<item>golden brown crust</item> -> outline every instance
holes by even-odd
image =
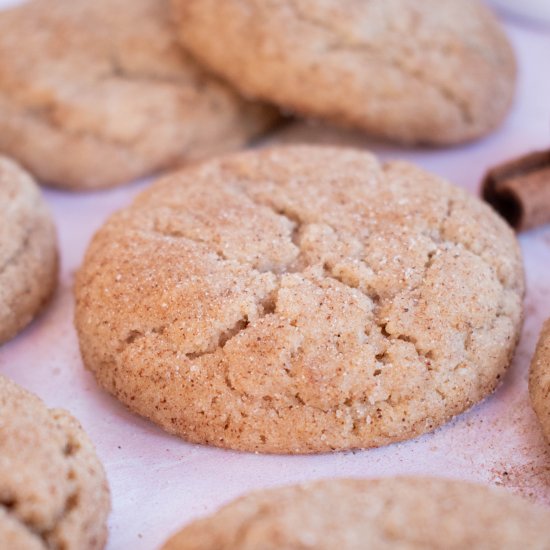
[[[109,492],[104,472],[91,443],[74,417],[62,410],[48,410],[40,399],[0,375],[0,547],[22,550],[98,550],[104,547],[107,535],[106,522],[109,510]]]
[[[479,0],[387,0],[378,2],[361,0],[275,0],[268,2],[261,0],[171,0],[183,43],[198,59],[249,97],[265,99],[300,114],[327,119],[339,124],[360,128],[372,134],[408,143],[452,144],[480,137],[495,128],[509,110],[514,95],[516,67],[512,48],[494,17]]]
[[[532,360],[529,379],[529,386],[531,401],[534,409],[538,417],[544,434],[549,444],[550,442],[550,319],[544,323],[533,359]]]
[[[496,549],[542,549],[550,546],[549,512],[502,491],[459,481],[424,478],[390,478],[377,480],[345,479],[320,481],[307,484],[255,492],[235,500],[211,516],[194,522],[175,535],[163,546],[161,550],[183,550],[314,549],[328,549],[357,550],[367,548],[377,550],[395,549],[410,550],[430,549],[461,550],[465,548]]]
[[[76,282],[76,324],[85,365],[94,372],[100,384],[134,410],[188,440],[250,451],[304,453],[383,445],[432,430],[492,392],[506,370],[516,344],[522,316],[523,274],[518,246],[512,231],[486,204],[411,165],[399,161],[381,166],[373,155],[352,150],[317,147],[280,147],[225,157],[166,177],[139,196],[131,206],[114,215],[93,239]]]
[[[105,187],[127,182],[179,162],[239,146],[271,125],[275,117],[271,109],[244,101],[227,86],[205,72],[185,54],[176,42],[175,32],[169,20],[167,0],[33,0],[22,6],[0,12],[0,115],[2,122],[0,149],[16,158],[42,181],[67,189],[87,189]]]
[[[36,184],[26,173],[10,160],[0,156],[0,344],[11,338],[31,321],[44,305],[54,292],[57,283],[58,267],[58,258],[56,232],[52,218]]]

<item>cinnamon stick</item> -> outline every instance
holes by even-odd
[[[491,169],[484,178],[482,185],[482,196],[488,202],[518,231],[530,229],[543,224],[550,223],[550,149],[529,154],[497,166]]]

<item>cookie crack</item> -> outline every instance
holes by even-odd
[[[299,254],[298,258],[286,266],[285,274],[291,273],[304,274],[308,268],[314,267],[319,264],[305,262],[303,255],[304,252],[301,241],[301,236],[304,230],[307,226],[316,225],[322,226],[331,230],[339,242],[345,242],[340,232],[325,220],[316,218],[306,221],[296,210],[289,207],[275,204],[269,200],[259,200],[241,187],[236,188],[251,202],[256,206],[268,208],[275,214],[284,218],[294,226],[291,235],[291,241],[298,250]],[[377,302],[378,298],[377,294],[373,292],[372,296],[357,287],[354,287],[346,283],[331,272],[334,266],[330,262],[326,262],[322,265],[324,278],[331,278],[337,280],[346,286],[359,290],[372,301]],[[365,261],[364,247],[363,246],[360,262],[376,274],[375,270]]]
[[[91,126],[87,125],[83,128],[71,128],[59,120],[59,111],[63,109],[65,99],[61,97],[52,99],[37,105],[29,105],[17,98],[0,93],[0,98],[4,98],[6,105],[15,105],[11,110],[14,116],[31,119],[36,123],[67,136],[91,141],[99,145],[107,145],[127,154],[135,148],[143,136],[138,131],[133,137],[116,137]],[[118,62],[111,60],[109,69],[106,74],[99,77],[84,90],[92,91],[98,83],[116,79],[128,82],[135,82],[142,85],[160,83],[173,86],[175,88],[186,87],[196,93],[200,90],[206,88],[208,84],[183,80],[157,75],[133,75],[124,69]],[[151,120],[151,126],[156,121]]]
[[[249,315],[245,314],[232,325],[220,331],[217,336],[213,344],[210,344],[206,349],[199,351],[186,353],[185,357],[192,361],[200,359],[203,357],[213,355],[224,349],[227,344],[248,328],[251,323],[275,313],[276,307],[277,295],[279,288],[278,286],[256,302],[257,309],[252,320]],[[162,324],[142,330],[138,329],[133,329],[119,342],[118,351],[121,352],[127,347],[132,345],[147,337],[154,335],[163,335],[169,326],[168,322]]]
[[[455,107],[464,124],[468,126],[475,124],[475,118],[471,112],[466,101],[455,94],[453,89],[431,79],[419,69],[414,69],[405,65],[400,57],[390,56],[386,50],[381,50],[373,45],[366,42],[351,42],[343,37],[339,36],[334,40],[328,40],[324,51],[338,51],[357,52],[371,55],[378,58],[398,71],[434,90],[446,102]],[[287,4],[293,12],[297,19],[326,33],[328,39],[334,34],[338,34],[337,30],[332,27],[325,21],[314,17],[309,13],[304,12],[292,1]]]
[[[251,267],[253,266],[248,262],[241,262],[235,259],[226,256],[222,248],[215,247],[213,242],[207,239],[203,239],[185,232],[180,229],[175,229],[161,228],[156,222],[152,232],[155,234],[164,237],[180,240],[184,240],[201,245],[208,249],[208,252],[214,254],[221,260],[231,262],[235,262],[242,266]]]
[[[17,504],[16,499],[6,498],[0,500],[0,510],[4,511],[5,516],[12,520],[16,524],[24,531],[33,536],[40,545],[40,542],[45,550],[49,548],[49,544],[45,536],[44,532],[36,528],[32,523],[25,521],[15,513],[14,509]]]
[[[138,73],[134,73],[125,68],[123,63],[119,58],[116,52],[112,52],[110,57],[109,66],[109,71],[98,80],[108,80],[114,77],[123,80],[136,82],[141,84],[158,82],[177,85],[178,84],[191,84],[190,82],[186,82],[182,79],[178,79],[177,77],[173,77],[150,74],[146,72]]]
[[[137,143],[139,136],[132,140],[124,139],[126,140],[117,139],[88,128],[88,129],[77,130],[68,128],[57,120],[54,115],[56,108],[55,104],[38,106],[38,107],[29,106],[13,100],[11,103],[16,105],[18,109],[11,109],[9,113],[17,119],[26,119],[31,120],[35,123],[52,131],[67,136],[71,136],[77,139],[87,140],[99,145],[107,145],[116,149],[122,153],[127,154],[132,150],[133,146]],[[0,98],[4,95],[0,93]]]
[[[48,548],[52,548],[52,550],[63,550],[63,543],[58,544],[53,542],[52,540],[56,535],[56,533],[60,526],[74,509],[78,506],[80,496],[78,490],[73,490],[66,498],[63,509],[59,517],[58,517],[56,525],[51,529],[44,532],[42,537]]]
[[[67,495],[64,504],[63,509],[57,519],[55,526],[49,530],[44,532],[44,538],[48,547],[57,550],[63,550],[64,546],[64,541],[56,543],[54,539],[59,528],[72,512],[79,505],[80,499],[80,492],[78,485],[74,468],[70,467],[67,474],[67,479],[74,481],[74,488]],[[80,444],[67,434],[66,442],[61,451],[66,459],[70,461],[75,461],[77,456],[81,449]]]
[[[285,219],[292,227],[292,231],[290,237],[291,242],[298,250],[300,256],[303,251],[300,244],[299,236],[303,228],[307,224],[296,211],[284,206],[279,206],[268,200],[261,200],[249,193],[241,186],[234,186],[234,189],[238,191],[240,194],[257,207],[261,207],[269,209],[274,214]],[[293,269],[296,263],[299,263],[299,259],[285,266],[285,273],[296,272],[298,269]]]
[[[387,353],[392,341],[403,341],[413,345],[419,362],[425,366],[428,371],[436,370],[432,367],[434,360],[433,350],[422,351],[419,346],[416,338],[409,334],[391,334],[386,331],[387,322],[380,318],[379,313],[381,302],[381,298],[374,290],[368,291],[360,286],[361,280],[357,286],[336,273],[331,262],[324,262],[323,267],[323,280],[331,279],[351,289],[359,292],[371,301],[374,307],[374,324],[379,328],[387,343],[387,347],[377,358],[382,364],[389,364]],[[417,285],[408,291],[413,292],[420,290],[426,282],[426,278],[438,255],[448,249],[461,246],[479,259],[496,274],[496,278],[504,289],[507,289],[500,280],[496,268],[478,253],[460,241],[452,241],[444,238],[447,223],[452,216],[456,201],[450,198],[446,200],[445,211],[437,226],[437,238],[430,234],[425,235],[434,244],[434,249],[428,252],[423,268],[423,276]],[[304,227],[309,224],[324,225],[333,231],[338,240],[342,239],[340,232],[323,220],[314,219],[306,223],[295,209],[280,206],[265,200],[259,200],[248,193],[241,187],[239,189],[245,197],[258,206],[269,207],[275,214],[286,217],[294,226],[292,241],[302,254],[302,250],[299,236]],[[483,327],[472,328],[466,330],[465,337],[464,351],[471,361],[471,353],[466,347],[473,331]],[[376,271],[365,261],[364,245],[360,254],[360,261],[376,275]],[[300,273],[304,273],[305,269],[314,266],[306,264]],[[463,361],[458,361],[455,367],[456,369]],[[493,319],[493,325],[497,320]]]
[[[53,539],[60,526],[68,516],[76,507],[79,501],[79,492],[77,487],[66,496],[62,510],[55,519],[55,523],[50,529],[41,529],[31,521],[23,519],[16,511],[18,502],[16,497],[5,497],[0,500],[0,509],[24,530],[28,532],[42,543],[44,549],[55,550],[63,550],[65,544],[61,543],[56,543]],[[68,438],[61,451],[65,457],[69,459],[75,455],[81,447]],[[70,467],[67,475],[69,480],[75,472]]]
[[[234,188],[246,199],[256,206],[269,209],[274,215],[284,217],[292,228],[289,238],[298,250],[298,258],[285,266],[283,273],[276,273],[272,270],[260,271],[254,268],[251,262],[228,258],[216,242],[187,234],[184,230],[167,231],[155,226],[153,231],[163,236],[185,239],[199,244],[218,256],[220,260],[234,262],[258,272],[273,274],[277,279],[277,289],[259,302],[258,315],[251,318],[246,315],[237,320],[234,324],[219,333],[215,342],[206,349],[186,354],[187,358],[192,361],[217,353],[258,319],[276,312],[277,295],[281,285],[281,278],[288,273],[306,274],[307,269],[317,267],[322,268],[322,276],[314,282],[318,285],[324,280],[332,280],[367,297],[373,305],[373,319],[365,329],[366,335],[370,329],[378,329],[383,337],[381,351],[375,357],[381,366],[390,364],[389,352],[393,343],[399,341],[409,343],[414,349],[416,360],[428,371],[433,391],[441,391],[435,378],[438,371],[433,349],[421,349],[416,338],[412,334],[400,333],[391,334],[386,330],[389,321],[380,317],[381,297],[372,289],[362,287],[363,278],[355,285],[335,271],[336,262],[308,262],[303,247],[301,236],[308,225],[320,225],[328,227],[339,241],[344,242],[342,233],[318,216],[303,216],[298,207],[275,203],[268,197],[257,196],[249,192],[243,184]],[[433,243],[433,248],[427,252],[420,281],[413,287],[409,288],[408,292],[419,291],[426,282],[426,278],[439,254],[453,248],[462,247],[481,260],[495,273],[496,268],[474,250],[469,249],[467,242],[462,242],[457,239],[450,240],[445,238],[448,223],[459,200],[447,199],[443,213],[434,227],[422,234]],[[349,406],[337,405],[329,407],[321,407],[303,400],[298,392],[295,400],[297,405],[317,410],[328,415],[342,409],[355,417],[354,424],[365,422],[367,417],[377,414],[376,408],[392,402],[392,395],[373,401],[372,396],[366,395],[351,399]],[[471,343],[473,331],[488,328],[467,326],[464,333],[464,353],[468,360],[472,361]],[[222,377],[227,389],[241,398],[251,398],[237,387],[232,383],[229,367]],[[362,243],[355,259],[362,262],[366,255],[366,244]],[[271,403],[257,399],[259,407],[274,409]],[[462,357],[453,368],[457,368],[465,361]],[[365,409],[356,414],[354,409],[358,406]],[[131,336],[137,338],[144,337],[143,332]],[[374,376],[382,374],[380,368],[376,368]],[[364,265],[377,275],[365,261]]]
[[[150,233],[169,238],[185,240],[205,247],[209,253],[214,254],[221,261],[232,263],[241,267],[249,268],[255,274],[271,274],[278,278],[280,272],[273,269],[259,267],[254,265],[252,261],[231,257],[227,255],[221,246],[215,246],[218,244],[209,239],[205,239],[187,232],[181,229],[170,229],[161,227],[155,222],[153,227],[150,231]],[[284,267],[284,273],[291,273],[290,264]]]
[[[252,321],[248,315],[243,315],[243,317],[235,322],[234,325],[220,332],[218,336],[216,344],[203,352],[189,353],[185,355],[188,359],[195,360],[205,356],[214,354],[223,349],[234,339],[247,330],[250,324],[258,320],[274,314],[276,310],[276,304],[279,287],[277,287],[257,302],[258,309]]]
[[[327,262],[323,266],[323,279],[328,280],[332,280],[337,282],[348,288],[359,292],[370,300],[375,308],[379,307],[381,299],[379,295],[374,291],[371,293],[364,290],[361,286],[352,284],[352,283],[342,276],[335,273],[331,271],[332,267]],[[364,263],[367,265],[364,261],[360,263]]]
[[[468,241],[462,240],[451,241],[447,240],[443,242],[451,243],[455,246],[461,245],[466,250],[486,265],[493,273],[496,279],[504,290],[513,290],[503,279],[499,272],[497,266],[488,261],[484,254],[488,252],[487,248],[485,247],[480,251],[474,250]],[[448,199],[447,212],[440,225],[440,235],[444,235],[446,231],[446,225],[452,217],[457,201],[452,198]]]
[[[35,231],[37,227],[32,226],[26,230],[21,241],[21,243],[16,249],[4,262],[0,267],[0,278],[12,264],[16,263],[19,259],[29,247],[31,237]]]
[[[187,353],[184,355],[190,360],[196,360],[208,355],[212,355],[224,349],[227,343],[244,331],[249,326],[250,322],[248,315],[244,315],[241,319],[237,320],[234,325],[220,332],[216,342],[204,351]]]
[[[413,345],[416,352],[417,356],[421,363],[423,363],[427,371],[431,371],[435,370],[431,366],[434,359],[434,353],[432,349],[424,351],[419,348],[417,339],[414,336],[404,333],[389,334],[386,328],[388,323],[383,323],[378,325],[381,330],[383,335],[387,342],[400,341]],[[383,360],[381,361],[385,364],[390,364],[387,357],[388,349],[383,352],[382,356]]]

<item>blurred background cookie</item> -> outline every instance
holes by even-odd
[[[31,177],[13,162],[5,157],[0,157],[0,344],[11,338],[31,321],[51,296],[57,284],[58,258],[56,233],[52,217],[39,189]]]
[[[443,145],[463,142],[485,135],[498,126],[510,108],[514,92],[516,71],[513,51],[497,20],[479,0],[388,0],[384,1],[338,0],[280,0],[268,2],[261,0],[171,0],[182,43],[204,64],[227,80],[248,97],[271,101],[296,114],[327,119],[339,124],[357,127],[371,134],[406,143]]]
[[[406,162],[380,164],[373,155],[351,149],[303,146],[274,148],[233,155],[207,162],[166,177],[141,194],[132,205],[111,217],[92,240],[76,282],[76,323],[84,362],[104,387],[132,409],[189,441],[243,450],[282,453],[306,453],[379,446],[428,432],[487,396],[504,375],[516,345],[522,318],[523,272],[517,241],[508,225],[483,202]]]
[[[275,118],[274,110],[244,101],[227,86],[208,74],[184,53],[176,42],[176,33],[169,20],[168,0],[36,0],[0,13],[0,150],[16,158],[40,180],[49,184],[68,189],[88,189],[106,187],[124,183],[185,160],[240,146],[272,124]]]
[[[109,492],[104,472],[91,443],[75,418],[65,411],[56,409],[49,410],[40,399],[0,375],[0,548],[7,550],[98,550],[104,547],[107,536],[106,522],[110,506]]]
[[[534,409],[538,417],[544,434],[549,444],[550,442],[550,320],[547,320],[543,326],[534,356],[532,360],[529,379],[529,386],[531,401]]]
[[[389,478],[380,480],[340,479],[325,480],[306,484],[254,492],[231,502],[209,517],[194,522],[175,535],[163,546],[162,550],[264,549],[301,548],[356,550],[367,548],[377,550],[394,548],[407,549],[429,548],[434,549],[494,548],[513,550],[518,548],[534,550],[550,546],[549,511],[501,491],[460,481],[424,478]]]

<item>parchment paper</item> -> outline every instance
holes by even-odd
[[[91,236],[111,212],[127,204],[147,183],[139,182],[111,191],[75,195],[46,189],[44,193],[57,221],[62,258],[61,280],[56,296],[45,313],[18,337],[0,349],[0,372],[38,394],[49,406],[64,407],[77,416],[95,444],[107,471],[112,493],[113,509],[110,518],[109,550],[121,549],[146,550],[157,547],[173,532],[192,519],[212,511],[229,500],[252,489],[332,476],[387,476],[397,474],[426,474],[459,478],[503,486],[512,491],[550,505],[550,454],[529,404],[526,383],[529,363],[543,319],[550,316],[550,226],[520,236],[527,274],[526,321],[513,365],[499,390],[489,399],[434,433],[415,440],[375,450],[316,456],[265,456],[232,452],[187,444],[133,414],[97,387],[93,378],[82,367],[73,322],[72,280]],[[517,103],[503,127],[485,140],[449,150],[410,150],[378,144],[345,132],[335,132],[311,125],[299,125],[283,131],[283,140],[349,141],[372,149],[386,158],[406,158],[476,193],[483,174],[488,167],[510,157],[550,145],[550,31],[508,19],[507,28],[515,46],[521,70]],[[0,1],[0,7],[14,1]]]

